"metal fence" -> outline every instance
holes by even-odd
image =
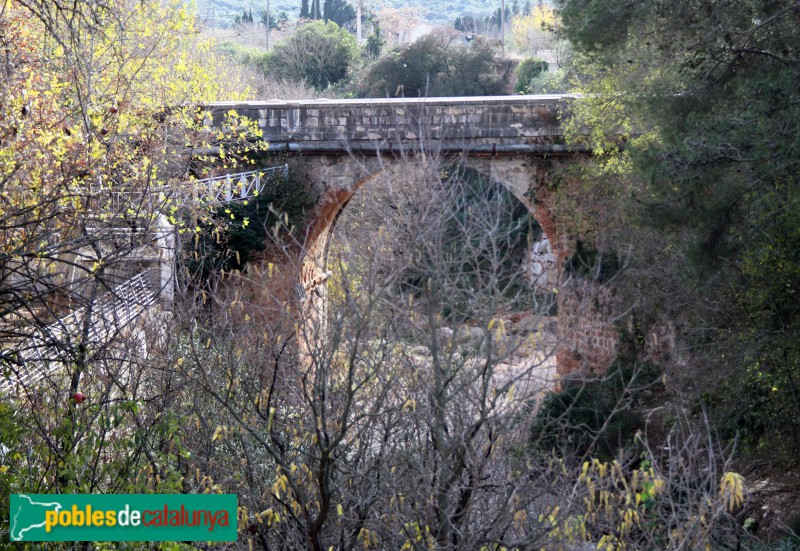
[[[0,351],[0,393],[5,393],[20,385],[25,387],[36,384],[65,362],[69,362],[69,349],[82,335],[87,339],[86,346],[96,350],[108,345],[121,331],[143,312],[155,303],[161,293],[161,278],[157,278],[159,270],[151,268],[138,273],[113,289],[102,294],[89,305],[75,310],[66,316],[41,329],[12,349]],[[142,191],[111,191],[92,194],[96,209],[106,214],[131,216],[169,214],[182,206],[214,206],[259,196],[274,179],[288,176],[288,164],[275,167],[190,181],[175,188],[167,187]],[[127,237],[131,232],[130,228],[107,227],[97,231],[106,232],[109,237]]]
[[[191,192],[191,198],[183,194],[184,202],[190,200],[191,204],[201,204],[212,205],[245,199],[258,196],[274,179],[288,176],[288,164],[264,169],[203,179],[190,182]]]
[[[288,164],[263,169],[218,176],[185,182],[174,188],[166,187],[141,191],[110,191],[99,195],[106,212],[121,213],[129,215],[137,215],[145,213],[162,212],[185,206],[212,206],[234,201],[239,201],[259,196],[275,179],[288,176]]]
[[[155,274],[153,270],[144,270],[94,301],[91,305],[74,310],[69,314],[38,331],[11,350],[3,351],[3,360],[0,364],[6,372],[0,380],[0,393],[8,392],[18,385],[26,387],[36,384],[60,365],[69,361],[67,350],[78,342],[82,334],[88,339],[84,344],[88,350],[97,350],[107,345],[130,323],[156,302],[160,290],[154,280]]]

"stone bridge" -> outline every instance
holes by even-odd
[[[233,102],[210,104],[216,126],[221,124],[226,113],[232,110],[257,122],[273,151],[313,155],[357,153],[363,155],[396,153],[402,150],[417,149],[425,145],[450,154],[487,155],[522,155],[573,154],[577,149],[566,145],[560,123],[562,111],[573,96],[508,96],[441,98],[404,98],[382,99],[273,101],[237,103]]]
[[[309,225],[303,281],[314,279],[323,267],[319,265],[319,254],[339,213],[358,189],[389,167],[414,155],[437,155],[460,158],[466,165],[509,189],[531,212],[544,231],[561,266],[571,253],[572,247],[568,229],[559,224],[551,209],[552,193],[548,180],[553,168],[588,153],[583,147],[567,144],[561,122],[572,96],[501,96],[493,97],[361,99],[357,100],[317,100],[213,103],[207,106],[212,114],[214,126],[222,125],[226,114],[232,111],[257,122],[271,151],[288,154],[294,170],[302,170],[314,195],[320,198]],[[586,289],[576,289],[571,293],[562,288],[558,295],[558,316],[560,343],[557,355],[558,374],[566,375],[580,368],[603,369],[611,362],[616,346],[616,338],[603,307],[588,311],[581,297],[586,295]]]

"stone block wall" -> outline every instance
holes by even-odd
[[[541,259],[556,260],[551,267],[552,282],[557,291],[558,346],[556,352],[557,373],[560,379],[577,376],[603,373],[613,361],[618,348],[618,332],[614,322],[619,312],[619,306],[616,302],[612,287],[578,275],[566,273],[564,267],[575,249],[574,239],[571,235],[569,222],[558,218],[555,206],[555,190],[550,180],[550,169],[557,169],[556,164],[540,171],[539,179],[534,182],[530,191],[533,205],[533,212],[547,239],[550,252],[542,254]],[[559,185],[570,185],[569,180],[561,181]]]
[[[605,371],[614,359],[619,342],[618,333],[612,322],[616,311],[612,288],[592,281],[574,277],[560,286],[558,300],[559,345],[557,349],[557,369],[559,377],[563,378],[571,375],[592,374],[600,374]]]
[[[550,168],[586,151],[579,146],[566,144],[560,122],[569,100],[569,96],[507,96],[503,97],[282,101],[210,104],[214,125],[224,125],[224,114],[232,110],[257,122],[272,151],[300,154],[307,182],[319,200],[307,230],[304,254],[307,260],[301,275],[302,283],[313,280],[323,268],[314,259],[319,256],[330,225],[352,194],[388,164],[407,161],[404,153],[431,151],[467,159],[467,164],[505,186],[529,208],[545,233],[549,247],[540,244],[531,256],[531,270],[540,284],[557,288],[559,339],[557,354],[558,373],[562,378],[574,373],[596,373],[605,370],[614,358],[618,337],[612,322],[616,313],[610,288],[575,277],[563,282],[562,268],[573,249],[568,226],[555,217]]]
[[[560,117],[565,105],[565,96],[504,96],[500,97],[447,98],[402,98],[380,99],[278,101],[210,104],[214,127],[224,124],[225,114],[232,110],[257,122],[263,133],[263,138],[278,150],[294,148],[299,151],[330,150],[375,148],[377,144],[392,145],[408,142],[418,145],[419,139],[436,141],[431,147],[475,147],[492,151],[492,146],[524,147],[549,145],[550,149],[567,151],[560,126]]]
[[[558,269],[556,256],[552,251],[549,240],[546,237],[533,243],[527,251],[523,263],[523,269],[531,285],[540,292],[549,293],[558,283]]]

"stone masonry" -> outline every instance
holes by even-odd
[[[405,148],[419,149],[423,143],[431,150],[485,155],[505,152],[519,154],[572,154],[577,148],[566,145],[559,120],[570,96],[508,96],[502,97],[423,98],[279,101],[237,103],[236,102],[210,104],[214,126],[223,125],[225,114],[232,110],[257,122],[272,150],[311,154],[334,152],[384,153]]]
[[[224,125],[225,115],[232,111],[257,122],[272,152],[288,153],[293,171],[302,174],[312,196],[318,197],[316,208],[308,220],[303,267],[298,277],[304,284],[325,271],[322,259],[327,237],[339,213],[353,194],[392,164],[408,162],[410,158],[434,155],[457,158],[510,190],[529,209],[542,228],[550,250],[541,245],[538,259],[550,262],[547,285],[557,288],[559,339],[556,362],[559,376],[564,377],[577,372],[601,372],[612,362],[617,341],[610,320],[613,312],[596,299],[605,292],[589,283],[563,282],[563,265],[573,250],[568,228],[555,219],[551,207],[553,198],[548,179],[551,167],[588,153],[580,146],[567,144],[560,123],[572,97],[566,96],[509,96],[505,97],[274,101],[239,103],[217,103],[209,105],[213,126]]]

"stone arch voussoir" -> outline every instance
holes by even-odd
[[[327,241],[338,217],[356,192],[388,169],[402,162],[407,162],[408,158],[380,157],[357,158],[353,156],[321,157],[306,160],[308,185],[315,190],[318,198],[316,207],[309,217],[306,235],[301,282],[305,286],[313,285],[324,271]],[[559,276],[556,287],[561,283],[562,268],[571,251],[571,247],[567,233],[560,228],[553,211],[553,193],[547,185],[548,167],[537,158],[508,156],[509,157],[466,158],[466,167],[481,173],[510,191],[532,214],[549,240],[557,261]],[[575,330],[575,324],[566,320],[575,318],[575,312],[570,311],[572,304],[566,294],[560,292],[557,296],[558,307],[559,345],[556,355],[557,371],[562,378],[586,367],[584,359],[591,352]],[[597,331],[597,322],[593,322],[592,331]]]

